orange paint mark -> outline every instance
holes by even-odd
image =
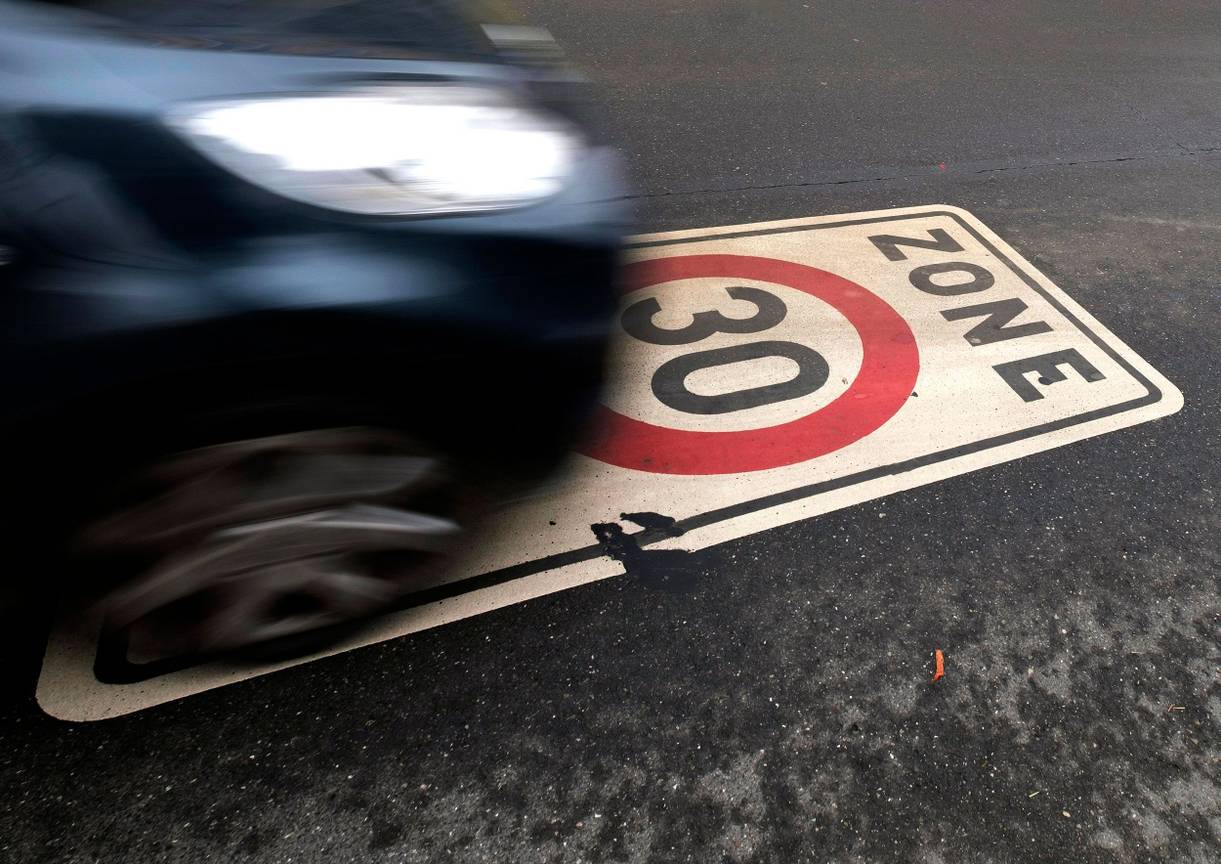
[[[934,683],[944,677],[944,656],[941,649],[935,649],[935,671],[930,683]]]

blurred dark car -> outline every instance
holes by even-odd
[[[11,504],[9,588],[58,586],[78,575],[101,598],[107,626],[147,655],[304,651],[342,632],[344,624],[392,606],[487,507],[543,477],[570,445],[596,398],[614,300],[614,272],[626,215],[615,160],[582,119],[584,93],[537,30],[489,20],[452,0],[265,0],[261,2],[101,2],[57,4],[0,2],[0,308],[8,498]]]

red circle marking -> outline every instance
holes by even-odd
[[[635,419],[599,405],[591,437],[580,450],[587,456],[621,467],[666,474],[700,475],[748,472],[790,465],[831,453],[875,431],[894,415],[911,395],[919,369],[919,356],[914,336],[904,319],[887,303],[860,285],[829,272],[793,262],[751,256],[708,254],[656,258],[626,265],[626,293],[669,281],[706,277],[749,279],[788,286],[826,301],[849,320],[860,336],[864,352],[860,371],[847,390],[823,408],[790,422],[760,429],[704,432],[667,428]]]

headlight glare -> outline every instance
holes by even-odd
[[[341,92],[277,96],[192,104],[176,110],[168,119],[170,126],[209,158],[248,181],[286,197],[325,208],[362,214],[403,215],[494,210],[535,202],[556,193],[565,182],[581,142],[569,124],[522,103],[498,90],[457,85],[411,85],[376,86]]]

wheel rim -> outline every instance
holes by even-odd
[[[318,632],[392,607],[460,532],[456,486],[439,459],[421,451],[400,435],[370,429],[329,429],[235,442],[180,454],[159,464],[141,478],[142,493],[135,502],[88,526],[82,538],[87,549],[145,563],[104,598],[102,608],[107,628],[124,632],[131,653],[150,657],[231,652]]]

